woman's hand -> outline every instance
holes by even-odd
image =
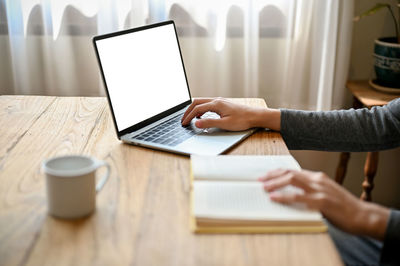
[[[325,174],[321,172],[315,172],[303,170],[299,171],[278,169],[270,172],[265,176],[259,179],[264,183],[264,189],[270,193],[271,200],[282,203],[288,204],[296,202],[301,202],[306,204],[309,208],[318,210],[333,224],[345,231],[350,233],[367,235],[379,239],[383,239],[386,229],[389,214],[389,210],[374,204],[361,201],[331,179]],[[301,189],[305,192],[301,194],[295,194],[281,193],[277,190],[288,185],[292,185]]]
[[[227,130],[236,131],[245,130],[254,127],[267,127],[276,130],[280,130],[280,111],[266,108],[257,108],[231,102],[222,98],[201,98],[199,99],[195,99],[191,105],[188,108],[182,118],[182,125],[188,125],[192,119],[196,117],[199,118],[205,113],[209,111],[217,113],[220,117],[219,119],[198,119],[195,124],[197,128],[208,128],[215,127]]]

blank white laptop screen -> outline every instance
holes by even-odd
[[[99,40],[96,41],[97,48],[114,113],[118,131],[123,130],[191,99],[190,98],[182,62],[173,24],[143,30]]]

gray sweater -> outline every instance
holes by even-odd
[[[400,98],[392,101],[383,107],[374,107],[369,110],[367,108],[354,110],[355,109],[345,110],[320,112],[291,110],[287,109],[281,109],[281,133],[289,149],[360,152],[363,151],[376,151],[400,147]],[[381,256],[381,262],[384,264],[400,264],[400,211],[396,210],[392,210],[390,215]]]

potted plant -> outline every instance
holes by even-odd
[[[392,91],[398,89],[400,93],[400,36],[399,32],[400,24],[400,0],[397,0],[397,10],[399,14],[399,19],[396,19],[391,5],[386,3],[379,3],[370,9],[353,19],[357,21],[366,16],[370,16],[383,9],[387,9],[389,12],[394,23],[395,36],[379,38],[375,40],[374,51],[374,56],[375,60],[374,67],[376,75],[376,80],[370,82],[371,85],[376,88],[383,88],[388,90],[386,91]]]

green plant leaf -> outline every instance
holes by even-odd
[[[359,21],[362,18],[366,16],[369,16],[374,14],[380,10],[384,8],[389,8],[390,6],[390,4],[383,3],[379,3],[375,5],[375,6],[359,15],[360,16],[356,16],[353,20],[355,21]]]

